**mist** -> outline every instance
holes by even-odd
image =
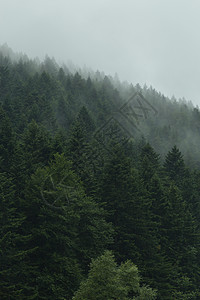
[[[71,61],[78,66],[91,68],[96,71],[97,69],[113,76],[117,73],[121,81],[143,84],[151,85],[166,96],[180,98],[184,97],[195,104],[200,104],[199,78],[200,74],[200,40],[198,29],[200,24],[199,15],[200,3],[196,0],[170,0],[166,1],[152,0],[129,0],[123,1],[87,0],[83,1],[79,0],[63,0],[21,1],[1,0],[0,23],[0,44],[7,43],[14,51],[26,53],[30,57],[44,59],[46,54],[60,62],[66,62]]]

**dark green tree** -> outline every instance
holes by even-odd
[[[103,210],[98,208],[97,204],[91,199],[87,198],[76,174],[72,171],[70,163],[65,159],[64,155],[57,154],[49,167],[39,168],[27,183],[23,198],[21,202],[20,208],[25,218],[24,222],[23,233],[32,236],[24,248],[31,249],[35,249],[35,251],[29,255],[26,261],[27,265],[35,270],[34,274],[28,274],[26,280],[28,286],[35,291],[28,295],[27,290],[22,290],[22,296],[31,297],[37,292],[37,299],[71,299],[73,293],[78,287],[81,277],[81,273],[87,272],[88,264],[91,258],[99,255],[112,240],[111,235],[112,231],[110,225],[105,222]]]
[[[94,132],[95,128],[95,126],[94,122],[85,106],[83,106],[80,110],[79,114],[78,115],[77,119],[80,123],[80,124],[84,130],[86,135],[87,138],[88,136],[88,140],[91,136],[91,133]]]
[[[84,184],[86,190],[88,194],[91,194],[94,188],[94,174],[93,167],[91,159],[92,159],[92,151],[91,136],[94,124],[87,111],[85,108],[82,108],[77,118],[73,124],[70,130],[68,145],[68,155],[70,159],[73,163],[73,167],[76,172]]]
[[[156,235],[157,231],[156,227],[157,223],[155,222],[151,208],[152,206],[152,200],[148,198],[148,195],[143,184],[138,175],[138,172],[132,168],[130,161],[124,154],[121,146],[115,145],[110,158],[104,167],[100,190],[100,197],[103,204],[108,213],[108,220],[112,222],[115,230],[115,238],[113,248],[114,252],[118,261],[124,261],[127,259],[134,259],[139,267],[146,280],[152,278],[153,274],[152,268],[155,268],[158,261],[159,253],[159,242]]]
[[[13,131],[11,125],[11,123],[9,119],[1,106],[0,107],[0,159],[2,160],[1,165],[1,172],[9,172],[12,162],[12,156],[13,156],[15,140]]]
[[[29,292],[32,290],[34,296],[36,295],[31,287],[26,284],[26,276],[33,276],[33,269],[26,264],[25,262],[28,254],[32,253],[32,249],[27,249],[25,245],[29,240],[31,236],[22,234],[22,229],[24,225],[24,220],[23,216],[19,213],[18,208],[15,202],[15,193],[14,186],[12,180],[2,173],[0,173],[0,298],[3,300],[12,299],[10,300],[19,299],[27,299],[23,295],[22,289],[26,290]]]
[[[144,269],[140,268],[145,272],[143,276],[147,277],[147,282],[158,289],[158,296],[163,299],[169,299],[173,288],[174,282],[173,278],[177,275],[172,263],[165,253],[162,248],[162,240],[165,233],[163,231],[163,217],[164,215],[163,208],[166,203],[165,192],[165,179],[164,174],[159,161],[159,156],[153,149],[150,144],[147,144],[143,147],[142,147],[139,159],[139,172],[142,183],[143,183],[142,188],[148,200],[148,207],[149,211],[147,213],[148,219],[149,217],[148,223],[151,229],[151,235],[149,238],[151,241],[151,246],[143,259],[144,261]]]
[[[51,139],[49,134],[47,130],[43,127],[38,125],[35,121],[32,121],[24,131],[22,138],[22,143],[21,143],[23,159],[26,163],[26,170],[27,174],[31,174],[31,173],[35,172],[36,169],[41,166],[47,165],[52,153],[51,143]]]
[[[164,165],[165,171],[171,180],[173,180],[177,186],[181,186],[181,185],[187,174],[187,172],[183,157],[180,151],[177,147],[178,146],[174,146],[170,152],[169,151],[165,159]]]
[[[174,278],[176,282],[174,285],[175,295],[177,291],[178,291],[184,295],[190,295],[194,290],[195,292],[196,296],[198,292],[197,285],[196,286],[199,271],[197,271],[198,267],[198,263],[197,262],[198,258],[199,236],[199,232],[195,221],[190,212],[186,203],[183,199],[181,195],[180,190],[172,183],[168,190],[166,192],[166,201],[163,207],[162,229],[163,235],[161,241],[161,246],[163,250],[172,263],[174,267],[178,274],[177,279]]]

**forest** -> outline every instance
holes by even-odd
[[[68,300],[78,300],[185,299],[200,299],[200,136],[200,109],[184,99],[168,98],[151,87],[130,84],[100,72],[59,64],[54,59],[47,56],[42,62],[37,59],[29,59],[26,55],[16,54],[5,45],[0,48],[0,299],[5,300],[45,299]]]

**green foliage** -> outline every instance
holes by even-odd
[[[64,296],[69,300],[73,292],[77,287],[81,277],[81,273],[86,271],[90,258],[99,255],[103,250],[111,241],[111,226],[105,222],[103,210],[99,208],[97,204],[86,196],[77,176],[71,169],[71,165],[64,156],[57,154],[54,158],[49,167],[39,168],[27,183],[24,197],[21,201],[21,209],[25,218],[24,223],[24,232],[27,232],[32,236],[25,248],[34,248],[35,250],[28,258],[30,268],[36,268],[33,278],[27,277],[27,281],[31,287],[34,279],[36,283],[35,289],[37,289],[38,299],[42,299],[46,297],[49,299],[63,299]]]
[[[75,294],[72,300],[91,300],[118,299],[122,300],[135,299],[155,299],[157,293],[148,287],[140,287],[140,279],[137,268],[130,260],[118,266],[114,259],[114,257],[111,252],[107,251],[104,254],[95,260],[93,260],[91,264],[90,269],[87,280],[82,282],[79,289]]]
[[[55,60],[46,57],[43,64],[36,60],[30,60],[25,56],[15,58],[13,52],[6,48],[12,60],[5,56],[5,48],[0,56],[0,235],[0,299],[71,299],[82,281],[80,288],[74,297],[83,297],[78,299],[114,299],[153,299],[157,290],[157,299],[199,299],[200,265],[200,163],[199,141],[200,115],[199,109],[182,101],[170,100],[151,88],[121,84],[118,79],[103,75],[103,73],[71,70],[65,66],[60,69]],[[157,112],[156,116],[149,107],[145,115],[140,111],[136,120],[133,111],[139,109],[135,102],[131,112],[123,115],[118,111],[122,105],[129,109],[125,102],[138,89]],[[122,127],[130,122],[129,116],[136,127],[128,127],[132,136],[128,141]],[[110,252],[103,254],[106,249],[113,250],[117,263]],[[140,270],[141,280],[136,267],[130,260],[134,261]],[[89,274],[88,270],[91,259],[93,260]]]
[[[2,161],[1,160],[0,170],[4,172],[8,171],[11,166],[12,158],[14,150],[14,141],[15,143],[14,135],[13,131],[11,127],[11,123],[8,117],[2,107],[0,105],[0,157]]]
[[[25,243],[26,243],[30,240],[30,236],[26,233],[27,234],[22,234],[22,230],[24,223],[24,219],[21,213],[17,209],[14,202],[15,198],[15,193],[14,186],[12,180],[2,173],[0,173],[0,298],[5,300],[10,299],[24,299],[22,290],[29,290],[29,288],[25,281],[25,278],[28,274],[31,275],[33,271],[32,268],[28,269],[25,263],[28,254],[32,252],[32,250],[25,247]],[[21,282],[20,278],[23,279]]]
[[[30,175],[31,174],[39,167],[47,164],[51,156],[51,140],[50,136],[48,132],[44,127],[40,126],[34,121],[32,121],[25,130],[22,137],[22,146],[21,144],[23,159],[26,163],[26,168]]]
[[[172,180],[178,185],[180,185],[186,175],[186,169],[182,155],[178,148],[175,145],[167,155],[164,164],[165,170],[167,174],[170,178]]]

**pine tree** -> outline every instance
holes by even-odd
[[[1,97],[5,96],[8,91],[9,87],[9,83],[10,75],[9,66],[10,62],[8,58],[4,57],[3,58],[1,54],[0,57],[0,79],[1,93]]]
[[[146,144],[141,150],[139,161],[139,172],[143,185],[144,194],[148,200],[148,210],[147,215],[149,219],[148,222],[150,226],[151,230],[151,235],[149,238],[151,241],[147,254],[143,258],[144,262],[145,278],[147,278],[147,282],[153,286],[153,287],[158,289],[158,296],[163,299],[169,299],[173,288],[174,281],[172,280],[177,274],[174,269],[173,265],[170,261],[165,252],[163,251],[162,244],[163,235],[164,235],[162,226],[163,222],[163,208],[166,202],[165,195],[165,187],[163,184],[164,179],[164,175],[159,161],[159,156],[153,149],[150,144]]]
[[[84,170],[83,166],[85,162],[84,155],[87,146],[86,137],[86,133],[84,129],[81,125],[79,121],[77,119],[73,125],[70,132],[69,143],[68,149],[69,153],[70,160],[72,160],[74,168],[79,175],[80,175],[81,171],[85,171]]]
[[[80,111],[78,115],[77,119],[80,123],[80,124],[84,130],[87,138],[87,140],[91,137],[91,133],[94,132],[95,128],[95,126],[94,122],[85,106],[83,106],[80,110]]]
[[[70,160],[72,160],[74,169],[81,179],[89,196],[93,193],[94,185],[94,175],[92,163],[91,159],[92,157],[92,152],[91,135],[94,128],[94,124],[87,111],[85,108],[82,108],[78,115],[78,116],[71,128],[70,133],[68,144],[68,155]]]
[[[115,254],[118,261],[123,261],[134,258],[146,280],[153,276],[151,269],[157,258],[159,244],[156,235],[156,226],[151,209],[152,202],[148,198],[146,191],[138,175],[137,171],[132,169],[130,161],[123,153],[122,148],[118,145],[112,150],[113,155],[104,167],[102,180],[100,188],[100,192],[101,200],[108,213],[108,220],[112,222],[115,230],[115,238],[113,248]]]
[[[164,164],[165,171],[169,177],[170,179],[174,181],[176,185],[180,187],[183,181],[187,174],[187,172],[183,158],[183,157],[179,149],[175,146],[174,146],[171,151],[167,154]]]
[[[163,236],[161,240],[161,246],[164,251],[174,266],[174,267],[178,274],[177,279],[174,278],[176,282],[174,284],[175,290],[187,295],[187,292],[189,296],[189,294],[196,289],[198,269],[197,256],[199,244],[199,233],[196,226],[194,219],[191,214],[186,203],[183,199],[181,195],[180,190],[172,183],[170,187],[166,192],[166,201],[163,207],[163,211],[162,226]],[[183,277],[187,278],[183,284]]]
[[[60,126],[61,125],[64,129],[68,128],[70,123],[69,122],[70,116],[68,110],[67,102],[66,98],[64,98],[63,96],[58,99],[57,112],[57,120]]]
[[[9,119],[1,106],[0,107],[0,157],[2,161],[1,164],[1,172],[9,172],[12,162],[12,158],[14,150],[14,142],[15,144],[14,134],[12,129],[10,120]]]
[[[22,233],[22,229],[24,225],[24,219],[19,211],[17,206],[15,202],[15,193],[14,186],[12,180],[2,173],[0,173],[0,297],[2,300],[13,299],[20,299],[25,300],[26,298],[23,293],[21,289],[28,291],[28,295],[31,290],[36,297],[36,293],[32,290],[35,290],[26,284],[26,276],[31,276],[34,270],[25,263],[27,255],[31,253],[34,249],[26,249],[25,244],[30,240],[30,236],[25,234],[24,236]]]
[[[22,138],[22,142],[21,144],[23,159],[26,163],[26,170],[27,174],[30,174],[34,172],[38,167],[43,166],[47,164],[50,158],[52,153],[51,144],[51,140],[50,136],[48,132],[44,127],[40,126],[34,121],[32,121],[24,131]]]
[[[27,183],[26,187],[20,208],[25,218],[24,222],[23,233],[31,236],[30,241],[24,246],[29,249],[36,249],[33,253],[28,256],[29,267],[35,269],[35,273],[27,275],[27,284],[38,293],[38,299],[62,299],[64,298],[71,299],[72,295],[78,286],[82,275],[80,274],[87,271],[89,260],[93,257],[99,255],[112,240],[111,234],[112,232],[110,225],[105,222],[103,210],[98,208],[97,204],[91,199],[87,198],[76,174],[72,170],[70,164],[63,155],[57,154],[49,167],[42,168],[38,168],[36,172]],[[26,291],[22,291],[22,295],[28,295]]]

